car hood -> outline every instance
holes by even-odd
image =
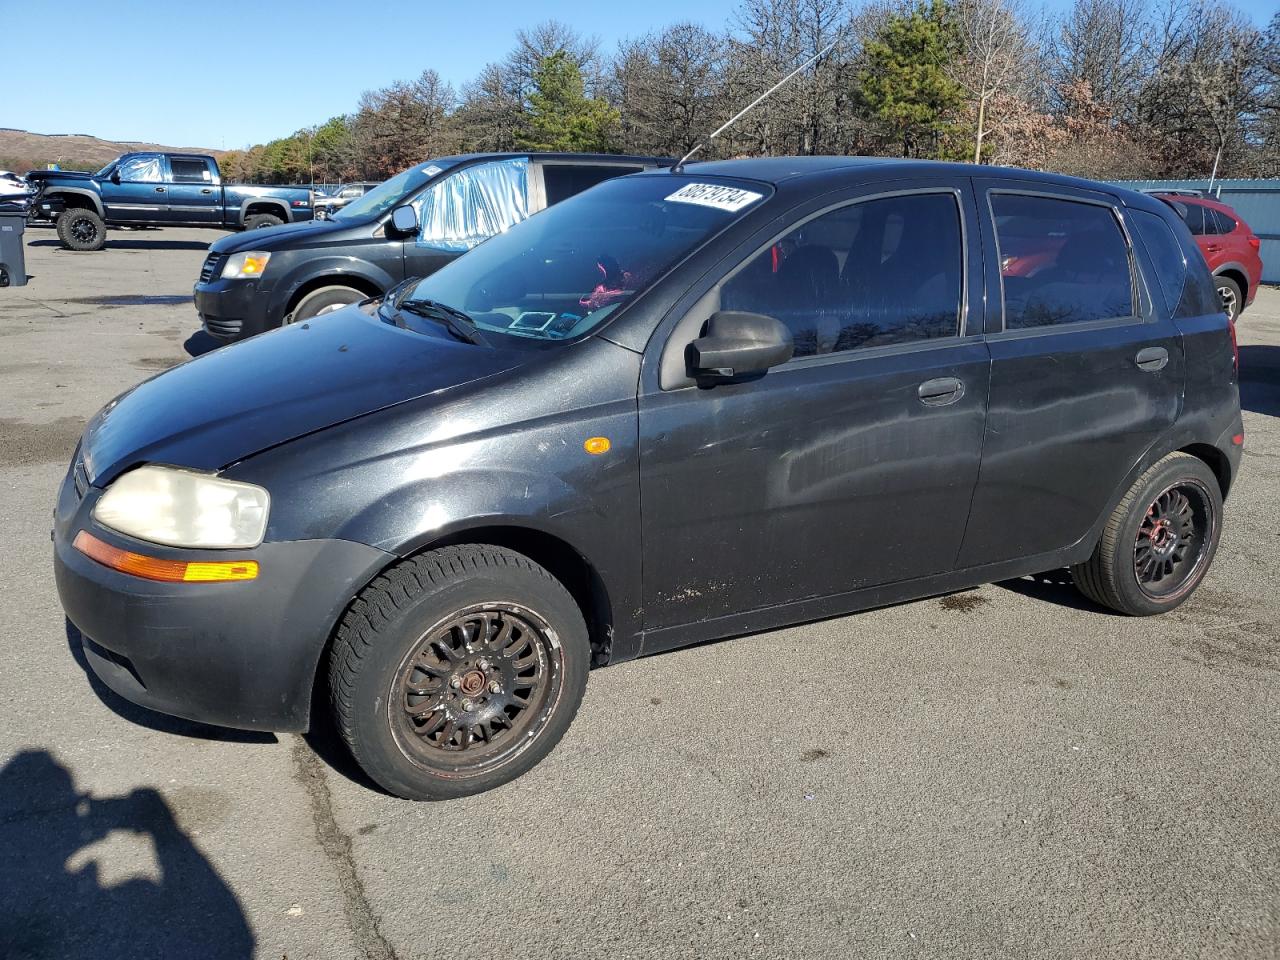
[[[300,240],[306,243],[350,228],[351,224],[338,224],[334,221],[320,220],[309,220],[283,224],[278,226],[229,234],[214,241],[209,248],[212,253],[228,254],[249,250],[273,251],[287,247]]]
[[[72,181],[89,181],[94,179],[94,174],[87,172],[55,170],[31,170],[24,177],[31,182],[55,180]]]
[[[148,461],[206,470],[217,470],[273,446],[365,414],[509,370],[532,356],[527,350],[472,345],[452,338],[443,327],[425,332],[403,330],[353,307],[302,324],[292,325],[204,355],[150,379],[108,404],[89,422],[80,448],[90,482],[101,488],[128,468]]]

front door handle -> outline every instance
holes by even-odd
[[[210,188],[203,188],[201,191],[202,194],[210,194],[212,193],[212,189]]]
[[[1167,349],[1160,347],[1148,347],[1139,351],[1134,359],[1139,369],[1150,372],[1159,371],[1167,365],[1169,358]]]
[[[962,381],[953,377],[943,377],[929,380],[919,385],[917,393],[921,402],[927,405],[936,406],[946,405],[958,401],[964,394],[964,385]]]
[[[155,188],[155,192],[160,193],[164,193],[165,191],[165,187],[161,186]]]

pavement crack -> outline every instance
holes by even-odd
[[[334,815],[331,795],[321,761],[300,736],[293,739],[292,754],[295,780],[302,786],[308,797],[317,839],[326,857],[335,870],[341,891],[348,925],[361,955],[372,960],[398,960],[396,952],[380,931],[355,864],[350,837],[341,830]]]

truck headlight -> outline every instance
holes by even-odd
[[[100,524],[135,538],[169,546],[192,548],[253,548],[261,543],[265,533],[270,502],[268,491],[256,485],[224,479],[213,475],[160,465],[144,465],[122,475],[111,484],[93,508],[93,518]]]
[[[221,278],[230,279],[260,276],[264,271],[271,257],[271,253],[262,251],[247,251],[230,256],[221,273]]]

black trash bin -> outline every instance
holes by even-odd
[[[28,200],[5,200],[0,202],[0,287],[26,285],[28,277],[25,270],[24,233],[28,210]]]

